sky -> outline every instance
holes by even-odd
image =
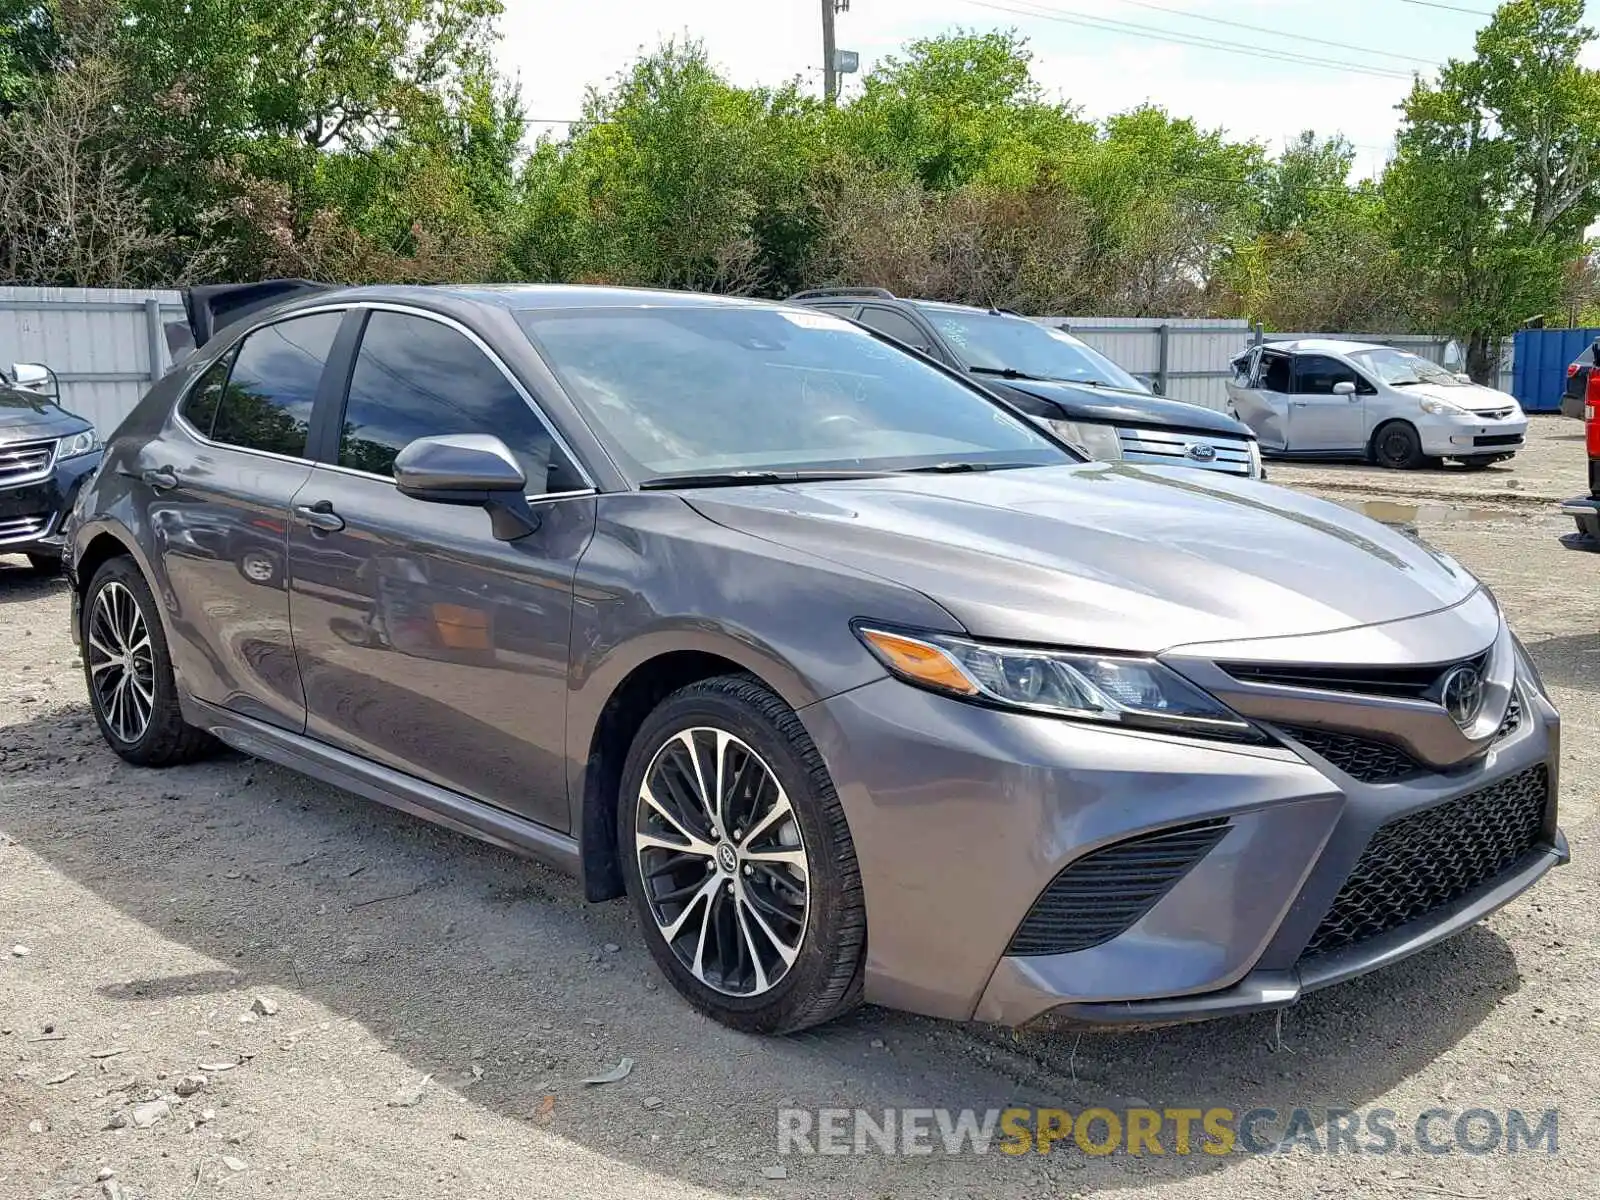
[[[1399,103],[1410,89],[1409,72],[1472,54],[1474,33],[1486,22],[1493,0],[1437,0],[1433,6],[1407,0],[849,0],[849,9],[836,17],[838,46],[859,52],[862,72],[910,40],[961,28],[983,30],[1015,28],[1030,40],[1036,77],[1052,96],[1079,106],[1087,117],[1103,117],[1148,101],[1239,138],[1255,138],[1274,152],[1304,129],[1343,134],[1356,146],[1355,178],[1380,173],[1392,145]],[[500,67],[520,81],[529,117],[555,122],[578,116],[587,86],[605,86],[628,62],[667,37],[688,35],[703,40],[712,59],[736,85],[776,84],[796,77],[821,94],[821,0],[568,0],[556,18],[544,0],[505,0]],[[529,132],[562,132],[561,124],[534,124]],[[1314,58],[1320,65],[1281,60],[1276,54]],[[1089,27],[1061,16],[1115,24]],[[1600,17],[1600,0],[1594,0],[1589,16]],[[846,76],[846,96],[859,78]]]

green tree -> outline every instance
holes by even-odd
[[[23,101],[38,79],[52,70],[61,52],[60,22],[55,4],[44,0],[0,0],[0,115],[13,110]]]
[[[1583,253],[1585,231],[1600,214],[1600,74],[1579,64],[1579,53],[1596,36],[1582,21],[1583,0],[1514,0],[1501,6],[1477,38],[1473,61],[1450,60],[1435,83],[1418,80],[1403,105],[1397,156],[1383,182],[1396,245],[1408,267],[1424,279],[1443,329],[1468,341],[1468,371],[1479,381],[1489,381],[1497,367],[1500,340],[1528,318],[1558,311],[1568,264]]]

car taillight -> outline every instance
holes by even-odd
[[[1584,410],[1587,455],[1592,460],[1600,460],[1600,369],[1591,369],[1588,374]]]
[[[1568,378],[1571,378],[1577,374],[1578,368],[1578,363],[1573,363],[1568,366],[1566,374]]]

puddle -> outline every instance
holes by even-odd
[[[1393,525],[1414,525],[1419,522],[1436,523],[1479,522],[1515,520],[1520,515],[1510,511],[1425,502],[1414,504],[1382,500],[1352,500],[1340,502],[1357,512],[1383,523]]]

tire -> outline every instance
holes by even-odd
[[[216,744],[209,734],[186,723],[181,714],[174,671],[155,598],[133,559],[120,555],[100,565],[84,594],[80,631],[85,677],[95,718],[106,741],[120,757],[138,766],[163,767],[191,761],[212,750]]]
[[[727,1026],[749,1033],[785,1034],[834,1019],[860,1003],[867,917],[859,869],[842,807],[820,755],[793,710],[755,678],[732,674],[692,684],[665,698],[640,727],[625,761],[618,801],[619,853],[627,889],[654,960],[690,1004]],[[698,803],[694,767],[710,792],[724,782],[715,820]],[[803,900],[796,900],[796,855],[804,865]],[[648,779],[654,807],[642,794]],[[720,755],[726,777],[715,770]],[[723,816],[734,830],[717,825]]]
[[[63,570],[63,561],[60,556],[33,554],[26,555],[32,571],[35,575],[43,577],[53,577],[61,574]]]
[[[1372,456],[1377,465],[1391,469],[1415,469],[1423,465],[1425,459],[1420,438],[1414,426],[1405,421],[1395,420],[1382,425],[1375,431],[1372,442]]]

